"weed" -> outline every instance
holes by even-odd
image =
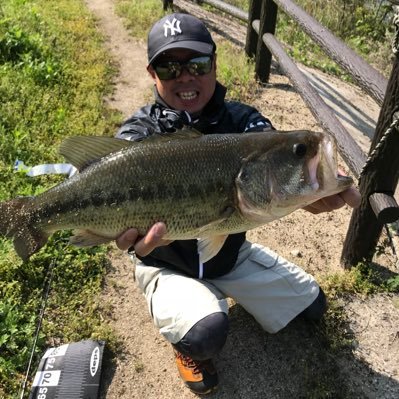
[[[139,360],[137,360],[134,364],[134,368],[137,373],[140,373],[144,371],[145,370],[145,366],[143,362]]]
[[[385,288],[388,292],[395,293],[399,293],[399,276],[395,276],[388,279],[385,283]]]
[[[123,16],[125,25],[129,30],[133,36],[142,39],[146,38],[150,28],[155,22],[169,12],[164,12],[159,0],[147,0],[144,2],[141,0],[117,0],[116,5],[116,10],[119,15]]]
[[[5,66],[10,63],[13,69],[18,68],[22,70],[27,77],[31,77],[39,84],[44,84],[55,83],[62,78],[63,68],[61,62],[57,60],[50,47],[46,45],[40,32],[35,32],[29,33],[9,19],[4,19],[0,21],[0,65]]]
[[[23,307],[6,298],[4,301],[0,302],[0,381],[7,379],[9,384],[8,389],[12,388],[15,389],[18,387],[18,378],[16,378],[26,365],[30,355],[30,348],[32,344],[36,326],[35,314],[27,314]],[[43,344],[43,336],[41,334],[39,344]]]
[[[384,292],[391,292],[389,293],[399,292],[399,277],[397,274],[383,270],[376,265],[369,263],[361,263],[349,270],[342,271],[342,272],[326,276],[322,278],[322,285],[326,292],[332,297],[341,296],[347,294],[357,294],[366,295]]]
[[[254,65],[253,61],[249,60],[241,50],[239,50],[228,41],[223,40],[218,42],[217,55],[218,53],[218,80],[227,88],[227,92],[230,100],[249,102],[255,97],[255,91],[254,89],[257,85],[254,72]]]

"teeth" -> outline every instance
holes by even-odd
[[[182,100],[191,100],[197,97],[197,93],[195,91],[192,91],[188,92],[180,92],[179,95]]]

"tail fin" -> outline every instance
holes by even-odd
[[[0,202],[0,235],[14,239],[14,247],[18,255],[25,261],[33,254],[39,250],[46,242],[48,237],[46,233],[37,228],[31,224],[32,216],[31,209],[32,197],[19,197],[10,201]]]

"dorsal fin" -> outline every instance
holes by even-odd
[[[105,156],[131,146],[141,145],[142,141],[136,142],[109,137],[97,136],[72,136],[65,139],[60,145],[59,153],[64,156],[67,161],[73,165],[80,171],[92,163]],[[180,140],[195,139],[203,136],[203,134],[193,128],[188,128],[171,133],[159,134],[154,134],[145,139],[145,142]]]
[[[63,141],[58,152],[65,157],[67,161],[76,167],[80,171],[93,162],[111,153],[119,151],[124,148],[134,145],[135,143],[126,140],[109,137],[95,136],[76,136],[72,137],[69,137]]]

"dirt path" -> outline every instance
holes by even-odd
[[[152,82],[145,70],[146,66],[146,47],[144,42],[140,42],[131,38],[123,25],[123,22],[115,15],[114,8],[114,2],[111,0],[87,0],[86,3],[88,7],[98,19],[99,28],[107,38],[106,44],[119,71],[119,73],[114,83],[115,87],[113,95],[106,99],[109,106],[122,112],[125,117],[131,115],[134,110],[143,104],[146,92],[148,98]]]
[[[231,326],[229,338],[224,350],[215,360],[220,376],[220,389],[211,397],[216,399],[299,398],[374,398],[393,399],[399,397],[399,296],[379,296],[364,300],[357,298],[348,299],[345,308],[350,321],[346,328],[355,337],[353,349],[333,358],[326,350],[326,342],[312,325],[296,321],[275,336],[265,333],[241,307],[232,303],[230,312]],[[177,375],[170,345],[161,337],[153,326],[142,294],[135,286],[132,276],[132,265],[126,255],[115,249],[110,254],[112,265],[107,276],[101,298],[104,305],[104,316],[121,339],[121,348],[112,365],[107,364],[103,373],[102,399],[137,398],[143,399],[196,398],[183,385]],[[317,276],[340,271],[339,258],[351,211],[345,208],[334,213],[316,216],[300,211],[249,234],[250,239],[267,245]],[[131,39],[123,27],[123,22],[113,12],[113,0],[86,0],[88,7],[98,19],[98,28],[105,33],[110,54],[118,63],[119,75],[115,82],[115,92],[107,101],[111,107],[119,109],[126,117],[150,98],[152,84],[145,72],[146,54],[145,44]],[[255,105],[274,122],[278,129],[318,129],[315,120],[287,79],[274,70],[270,85],[261,91]],[[362,123],[359,138],[367,148],[368,143],[367,132],[372,131],[379,108],[357,89],[330,78],[312,77],[308,77],[320,89],[327,86],[331,89],[329,95],[331,104],[339,102],[342,109],[338,111],[343,121],[359,131],[359,119]],[[201,16],[212,27],[212,17],[192,5],[180,0],[176,4],[189,7],[191,12],[202,12]],[[224,33],[235,35],[236,43],[240,42],[239,28],[232,21]],[[393,270],[395,258],[387,255],[376,261]],[[350,108],[342,105],[346,100],[356,105]]]

